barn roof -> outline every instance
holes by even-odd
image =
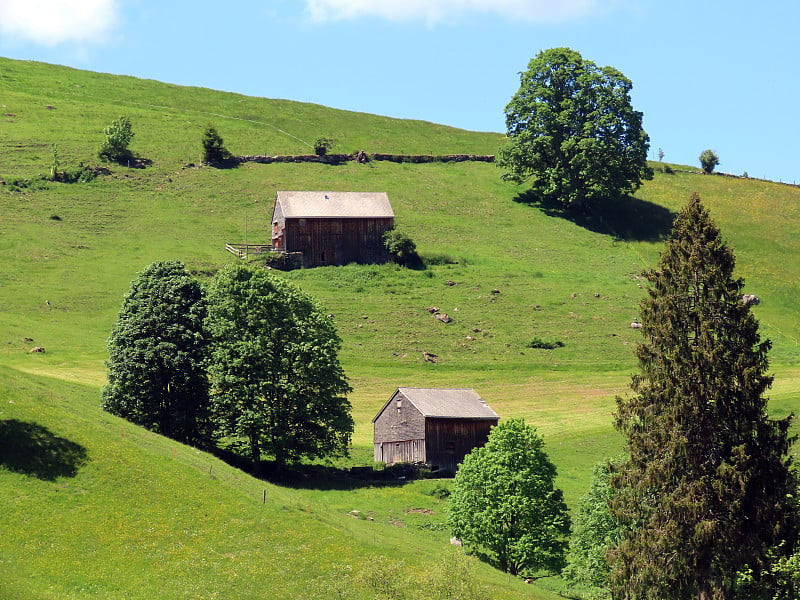
[[[372,422],[377,419],[386,407],[400,394],[415,406],[424,417],[476,419],[500,419],[497,414],[472,388],[415,388],[399,387]]]
[[[314,191],[278,191],[276,199],[276,210],[279,205],[284,218],[393,218],[394,214],[386,192],[336,192]]]

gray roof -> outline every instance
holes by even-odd
[[[394,214],[386,192],[336,192],[314,191],[277,191],[276,208],[279,204],[284,218],[393,218]]]
[[[401,394],[409,401],[426,417],[478,419],[500,419],[497,414],[472,388],[413,388],[399,387],[378,414],[378,417],[397,395]]]

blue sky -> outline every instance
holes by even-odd
[[[633,81],[633,106],[644,113],[644,125],[651,138],[651,159],[663,148],[665,161],[697,165],[700,151],[711,147],[720,157],[719,171],[800,183],[796,143],[800,134],[795,108],[800,90],[799,3],[794,0],[743,1],[635,0],[243,0],[231,3],[177,0],[0,0],[0,55],[273,98],[283,98],[396,117],[420,119],[473,130],[504,132],[504,107],[519,86],[519,73],[539,50],[566,45],[598,64],[614,66]]]

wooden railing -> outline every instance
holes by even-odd
[[[272,245],[248,244],[234,244],[226,243],[226,250],[234,254],[240,258],[245,258],[246,256],[266,253],[274,251]]]

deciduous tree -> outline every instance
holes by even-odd
[[[699,160],[704,173],[709,174],[713,172],[716,166],[720,163],[718,155],[711,149],[707,149],[700,153]]]
[[[498,164],[506,170],[504,178],[519,183],[530,181],[533,191],[543,199],[558,201],[567,206],[577,207],[636,190],[644,180],[652,178],[653,174],[646,160],[650,140],[642,126],[642,113],[633,109],[630,97],[631,81],[613,67],[599,67],[570,48],[555,48],[542,51],[529,62],[527,70],[521,73],[521,86],[505,109],[508,141],[500,150]]]
[[[449,522],[454,535],[483,552],[503,570],[515,575],[525,571],[533,573],[543,570],[557,573],[563,566],[570,521],[561,490],[555,488],[556,470],[544,450],[544,442],[533,427],[526,425],[522,419],[508,419],[493,428],[485,446],[475,449],[466,456],[455,477],[450,503]]]
[[[330,150],[334,144],[334,140],[329,138],[323,137],[319,137],[314,140],[313,147],[314,151],[317,156],[325,156]]]
[[[567,559],[568,565],[561,574],[568,583],[607,589],[610,569],[607,559],[608,552],[616,546],[621,536],[620,524],[611,514],[610,503],[613,492],[610,483],[610,467],[612,463],[605,461],[595,467],[590,490],[580,501],[574,521]]]
[[[624,537],[613,553],[612,589],[616,598],[673,600],[722,600],[734,598],[737,575],[745,572],[761,589],[770,587],[770,562],[783,553],[791,552],[797,530],[795,502],[796,484],[790,466],[789,418],[774,420],[768,416],[765,394],[773,379],[767,374],[769,341],[761,340],[750,304],[742,301],[743,279],[733,277],[735,259],[696,194],[678,215],[657,267],[645,273],[651,288],[641,307],[643,341],[636,350],[641,372],[632,378],[632,396],[617,398],[616,426],[626,439],[628,458],[611,480],[615,490],[612,512],[626,527]]]
[[[313,458],[346,453],[353,427],[349,401],[345,398],[350,389],[338,359],[341,342],[332,323],[315,301],[296,287],[260,268],[244,265],[233,265],[217,273],[209,288],[208,327],[214,339],[209,369],[212,386],[213,416],[221,434],[243,438],[254,465],[258,466],[263,452],[269,455],[280,465],[305,457]]]
[[[121,116],[104,129],[104,133],[106,137],[99,151],[99,157],[113,161],[122,161],[131,157],[132,155],[129,149],[129,145],[135,135],[132,129],[132,125],[130,119],[126,116]]]
[[[121,310],[108,342],[108,385],[102,390],[102,403],[105,410],[164,435],[180,441],[195,444],[207,441],[208,384],[204,366],[207,338],[204,325],[206,306],[203,290],[179,261],[153,262],[138,275],[124,299]]]

